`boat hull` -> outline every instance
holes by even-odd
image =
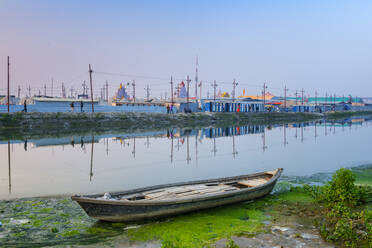
[[[236,192],[233,192],[218,194],[203,198],[192,198],[184,200],[166,201],[150,202],[144,203],[124,201],[107,201],[94,199],[87,197],[72,197],[73,200],[77,201],[88,215],[99,220],[111,222],[128,222],[160,218],[205,209],[256,199],[264,196],[270,193],[275,185],[281,173],[282,169],[279,169],[276,175],[266,184],[256,187]]]
[[[255,190],[252,192],[241,192],[241,193],[214,199],[206,199],[193,202],[193,201],[181,203],[167,203],[156,205],[136,205],[100,204],[89,202],[78,202],[89,216],[103,221],[114,222],[125,222],[159,218],[191,212],[199,210],[211,208],[255,199],[265,196],[271,192],[275,184],[275,183],[267,187]]]

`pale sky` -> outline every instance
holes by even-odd
[[[169,81],[171,74],[179,82],[189,74],[192,80],[191,95],[194,95],[195,61],[199,57],[199,78],[203,83],[203,95],[213,92],[211,84],[216,79],[222,91],[231,92],[233,78],[239,83],[237,90],[238,96],[245,87],[247,94],[259,95],[264,82],[268,83],[268,91],[282,96],[285,83],[290,90],[290,96],[297,90],[305,89],[305,95],[313,95],[316,89],[321,96],[327,93],[358,96],[372,96],[372,0],[357,1],[339,0],[329,1],[274,1],[212,1],[96,1],[0,0],[0,94],[6,93],[6,55],[11,57],[11,92],[16,95],[18,85],[22,86],[22,95],[29,84],[36,94],[46,84],[50,95],[51,79],[54,78],[54,95],[60,95],[61,83],[65,83],[67,90],[73,87],[81,91],[82,80],[89,81],[88,64],[92,64],[95,95],[99,93],[105,81],[109,81],[110,96],[120,83],[137,80],[137,97],[144,97],[144,87],[149,83],[152,96],[160,96],[160,92],[170,91]],[[121,75],[105,74],[101,72]]]

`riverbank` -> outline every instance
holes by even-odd
[[[58,136],[73,134],[85,134],[121,131],[152,130],[156,130],[170,128],[189,128],[213,126],[266,125],[302,122],[324,119],[330,120],[360,115],[372,115],[372,111],[358,111],[354,112],[341,112],[323,114],[315,113],[278,113],[274,112],[262,113],[195,113],[189,114],[135,113],[131,112],[113,113],[26,113],[0,113],[0,136],[2,139],[13,138],[29,138],[33,137]]]
[[[100,222],[88,217],[79,206],[68,198],[36,198],[18,199],[7,201],[0,201],[0,221],[4,222],[0,230],[0,243],[8,247],[42,247],[46,246],[63,247],[69,246],[78,247],[217,247],[315,247],[332,247],[336,245],[324,241],[319,230],[319,224],[322,217],[321,210],[315,204],[311,193],[298,186],[298,178],[283,178],[276,186],[272,194],[259,200],[246,202],[168,218],[160,221],[134,224]],[[371,183],[372,173],[372,165],[366,165],[352,168],[358,184]],[[319,175],[300,178],[305,184],[324,183],[328,175]],[[367,205],[366,209],[372,207]]]

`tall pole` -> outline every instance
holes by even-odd
[[[285,84],[284,93],[284,107],[286,110],[287,102],[286,94],[288,90],[289,89],[287,89]]]
[[[263,86],[263,99],[264,111],[265,109],[266,95],[266,91],[267,87],[265,82]]]
[[[93,92],[92,77],[92,72],[93,72],[91,68],[91,64],[89,64],[89,68],[90,82],[91,95],[91,99],[92,113],[94,112],[94,108],[93,97]]]
[[[7,106],[8,104],[7,108],[8,114],[10,110],[10,108],[9,110],[10,100],[10,74],[9,70],[10,66],[10,59],[8,55],[7,60]]]
[[[199,96],[201,100],[202,98],[202,82],[200,81],[199,85],[200,91],[200,95]]]
[[[235,91],[236,87],[238,84],[235,80],[234,78],[233,83],[233,93],[232,100],[234,103],[235,99]]]
[[[132,83],[133,89],[133,102],[135,103],[136,100],[135,95],[135,88],[136,84],[134,79]]]
[[[315,106],[317,106],[317,91],[315,91]]]
[[[28,90],[30,98],[31,96],[31,88],[29,84]]]
[[[195,82],[195,94],[196,102],[198,98],[197,94],[198,80],[198,55],[196,58],[196,67]]]
[[[106,90],[105,88],[106,92],[106,101],[108,104],[108,82],[106,79]]]
[[[171,90],[171,101],[172,105],[174,103],[174,99],[173,96],[174,98],[173,91],[173,79],[171,75],[171,82],[170,80]]]
[[[53,97],[53,85],[54,81],[52,76],[51,83],[51,97]]]
[[[18,84],[18,98],[20,98],[21,88]]]
[[[303,87],[301,91],[302,93],[302,98],[301,103],[303,106],[304,102],[304,91]]]
[[[46,94],[47,87],[45,83],[44,88],[44,96],[46,96],[47,92]]]
[[[187,77],[187,81],[186,79],[187,83],[187,107],[189,110],[189,86],[191,81],[188,75]]]
[[[214,83],[212,85],[214,89],[214,101],[216,101],[216,89],[218,85],[216,84],[216,80],[214,80]]]
[[[296,107],[298,103],[297,96],[298,98],[298,93],[296,89],[295,95],[295,99],[296,97],[295,101]]]
[[[149,101],[150,93],[150,89],[148,83],[146,88],[144,88],[146,91],[146,100]]]

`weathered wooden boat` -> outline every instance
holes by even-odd
[[[280,168],[273,171],[269,171],[253,174],[215,179],[153,186],[121,192],[82,196],[73,196],[72,200],[76,200],[89,216],[100,220],[114,222],[135,221],[163,217],[229,204],[250,200],[265,196],[271,192],[281,174],[283,169]]]

